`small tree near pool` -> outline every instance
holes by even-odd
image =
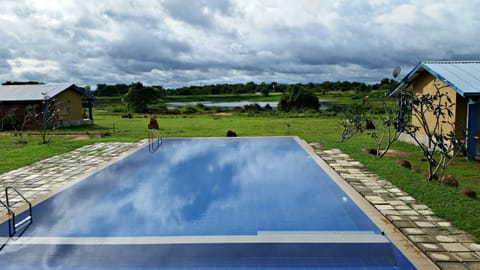
[[[430,181],[436,176],[440,179],[445,173],[447,166],[453,161],[456,156],[465,151],[465,142],[464,138],[458,138],[454,131],[455,123],[453,117],[454,104],[446,92],[441,90],[447,86],[445,86],[435,80],[433,85],[435,89],[434,93],[418,95],[411,90],[404,91],[410,106],[412,109],[412,118],[416,119],[417,125],[410,124],[406,126],[405,132],[416,142],[421,149],[425,158],[428,163],[428,180]],[[418,136],[418,130],[423,130],[424,136]],[[449,133],[444,132],[446,128],[451,128]]]
[[[398,130],[399,121],[398,106],[391,106],[384,100],[381,101],[382,107],[381,112],[376,110],[373,105],[369,102],[368,97],[364,97],[362,105],[353,106],[347,109],[344,116],[340,121],[339,125],[342,129],[341,142],[344,142],[357,135],[364,132],[367,128],[366,126],[369,125],[369,135],[374,139],[376,147],[375,154],[379,157],[383,157],[388,151],[394,142],[398,140],[400,133]]]

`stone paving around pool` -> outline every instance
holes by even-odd
[[[0,175],[0,200],[5,201],[4,189],[8,186],[13,186],[19,190],[26,198],[32,201],[44,195],[60,188],[88,173],[92,173],[128,152],[139,147],[140,143],[98,143],[82,147],[64,154],[51,157],[32,164]],[[12,204],[23,203],[20,197],[16,196],[12,196]],[[0,206],[0,216],[6,213],[6,209]]]
[[[336,149],[330,150],[320,150],[320,144],[312,143],[311,145],[317,154],[325,161],[346,181],[383,215],[391,222],[414,244],[442,269],[465,269],[476,270],[480,269],[480,244],[474,243],[471,235],[454,227],[448,222],[435,216],[432,210],[425,205],[420,204],[413,198],[389,182],[363,168],[362,164],[352,159],[347,155]]]
[[[318,143],[310,143],[317,155],[325,161],[346,181],[383,215],[389,220],[423,252],[442,269],[480,269],[480,244],[474,243],[471,236],[467,233],[457,229],[447,222],[439,218],[426,206],[418,203],[411,197],[387,181],[365,170],[361,164],[339,150],[321,150]],[[120,158],[127,153],[139,147],[143,143],[95,143],[64,154],[55,156],[35,163],[0,175],[0,200],[5,201],[3,190],[6,186],[15,186],[30,200],[35,200],[63,187],[76,180],[103,167]],[[20,207],[23,203],[17,198],[17,203],[14,207]],[[0,208],[0,216],[6,214],[6,209]]]

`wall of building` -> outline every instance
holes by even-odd
[[[0,115],[2,123],[1,123],[0,128],[5,129],[21,129],[23,124],[25,130],[30,129],[35,129],[40,127],[41,123],[41,119],[32,119],[32,115],[41,112],[41,102],[25,102],[21,103],[9,102],[4,102],[0,104]],[[11,117],[7,117],[7,115],[14,112],[15,113]],[[26,111],[27,107],[30,114]]]
[[[437,90],[436,86],[441,88],[442,93],[445,91],[453,103],[457,103],[457,95],[455,91],[449,87],[446,87],[445,84],[427,72],[422,73],[413,84],[413,88],[414,92],[418,95],[429,94],[434,94]],[[457,116],[457,113],[459,113],[458,117],[461,117],[461,114],[466,115],[466,111],[458,111],[454,108],[451,109],[453,114],[452,119],[442,119],[448,122],[454,122]],[[432,112],[425,115],[428,123],[430,123],[429,127],[432,128],[435,124],[435,117]],[[446,124],[442,124],[442,128],[445,135],[452,131],[454,127]],[[412,117],[412,123],[413,125],[421,127],[419,121],[414,117]],[[422,129],[417,132],[421,135],[426,135],[424,130]],[[448,114],[446,117],[448,118]]]
[[[83,114],[82,99],[83,95],[82,95],[76,91],[72,90],[66,90],[56,97],[57,105],[61,107],[62,109],[66,109],[68,113],[62,115],[61,121],[61,125],[65,126],[74,125],[80,125],[83,119]]]

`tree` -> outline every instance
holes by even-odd
[[[253,83],[252,81],[250,82],[249,82],[245,85],[244,90],[245,93],[255,93],[257,89],[257,86],[254,81]]]
[[[96,93],[97,96],[119,96],[123,95],[127,93],[129,89],[129,86],[125,84],[108,85],[104,84],[97,84],[97,88]]]
[[[160,91],[153,87],[145,87],[139,82],[135,83],[132,83],[127,94],[125,95],[124,100],[134,112],[145,113],[148,109],[148,105],[156,103],[156,102],[160,96]]]
[[[19,136],[18,143],[29,143],[23,136],[26,127],[39,129],[42,137],[42,144],[50,143],[56,129],[61,123],[65,116],[70,114],[70,110],[69,106],[43,93],[44,98],[41,104],[35,104],[25,105],[22,110],[16,106],[11,108],[7,113],[5,119],[9,120],[13,129],[15,130],[15,134]]]
[[[366,85],[367,84],[362,83],[358,84],[355,88],[355,92],[358,94],[362,94],[370,92],[371,88]]]
[[[318,99],[314,93],[301,88],[297,85],[289,85],[286,92],[283,93],[278,105],[280,110],[288,112],[291,111],[299,111],[309,109],[313,110],[318,111],[320,104]]]
[[[393,143],[397,141],[400,135],[399,128],[398,130],[399,120],[398,107],[392,107],[384,100],[382,100],[382,112],[378,113],[373,105],[369,101],[368,97],[364,97],[363,102],[361,105],[350,107],[345,113],[345,117],[341,119],[339,124],[342,128],[341,142],[344,142],[358,134],[362,133],[366,130],[366,126],[369,125],[371,132],[368,134],[374,139],[376,147],[375,152],[376,156],[383,157],[391,147]]]
[[[2,117],[2,121],[7,120],[15,132],[14,134],[19,136],[19,139],[15,142],[25,144],[29,142],[24,138],[24,130],[26,125],[32,120],[32,116],[31,112],[36,110],[37,105],[26,105],[21,111],[18,106],[14,106],[7,111],[4,117]],[[17,120],[21,118],[20,122]],[[24,115],[20,115],[21,112]]]
[[[62,124],[62,120],[70,114],[70,107],[66,104],[54,98],[50,98],[47,94],[42,93],[44,98],[40,106],[36,104],[31,106],[27,106],[25,110],[26,114],[36,128],[39,128],[42,138],[42,143],[45,144],[50,143],[52,139],[56,129]]]
[[[436,79],[433,82],[434,91],[432,94],[428,93],[419,95],[416,94],[410,89],[401,94],[405,95],[409,106],[412,110],[412,119],[416,119],[415,124],[406,124],[405,131],[417,144],[422,150],[424,156],[428,163],[428,180],[430,181],[436,176],[440,179],[445,173],[446,168],[455,158],[459,154],[465,151],[465,140],[458,137],[455,133],[455,123],[453,117],[454,104],[446,91],[441,90],[447,87]],[[424,139],[417,132],[423,129]]]
[[[350,106],[346,109],[344,113],[344,117],[340,119],[339,125],[342,129],[341,140],[339,141],[344,142],[363,132],[365,129],[365,124],[367,120],[365,109],[363,105],[361,106]]]
[[[261,93],[262,93],[262,95],[266,97],[269,96],[270,89],[270,85],[268,85],[264,82],[263,82],[259,85],[258,85],[256,90]]]
[[[23,82],[19,81],[7,81],[1,84],[4,85],[22,85],[39,84],[43,84],[42,82],[32,81],[27,81]]]

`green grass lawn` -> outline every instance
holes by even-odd
[[[161,115],[157,117],[163,137],[209,137],[213,136],[224,137],[228,130],[233,130],[240,136],[282,136],[287,135],[298,136],[308,142],[319,142],[324,149],[338,148],[362,163],[371,171],[388,180],[421,202],[429,206],[439,215],[458,227],[467,231],[480,239],[480,200],[467,198],[459,193],[460,188],[468,187],[480,194],[480,162],[468,162],[462,159],[456,160],[448,172],[456,177],[461,185],[457,188],[447,187],[436,182],[427,182],[423,174],[427,165],[417,147],[403,143],[394,144],[393,149],[404,152],[404,156],[395,156],[379,158],[366,153],[361,149],[374,148],[373,140],[366,134],[354,138],[345,143],[339,143],[340,131],[337,125],[338,118],[313,114],[304,116],[297,114],[250,115],[244,114],[235,114],[231,116],[221,116],[210,114],[196,114],[194,115]],[[29,144],[14,144],[18,137],[5,133],[0,133],[0,144],[2,151],[0,166],[0,173],[8,171],[57,154],[62,153],[87,144],[110,141],[138,141],[147,137],[146,127],[149,121],[148,115],[136,115],[131,119],[121,118],[121,114],[95,112],[95,126],[59,130],[50,145],[39,144],[39,137],[33,133],[26,136]],[[407,159],[413,164],[414,170],[408,170],[394,163],[399,159]],[[103,137],[80,140],[64,137],[66,133]]]

